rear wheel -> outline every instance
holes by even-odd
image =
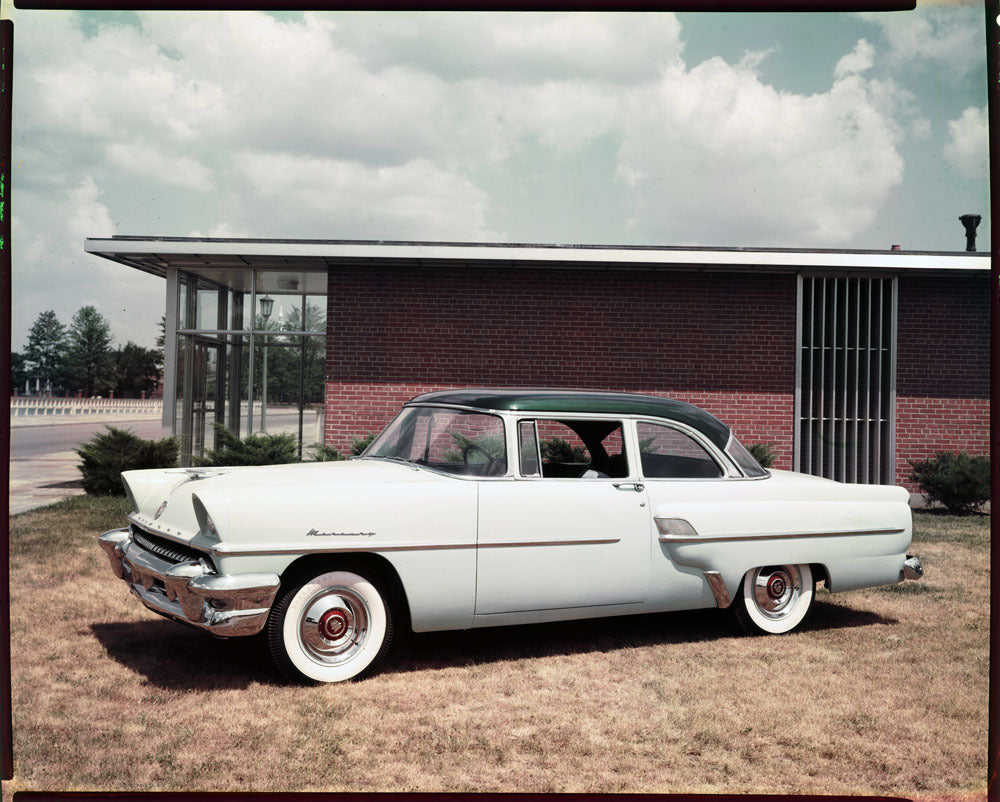
[[[270,614],[266,628],[270,652],[275,665],[283,675],[294,681],[310,683],[336,682],[360,678],[375,672],[388,652],[393,636],[392,610],[387,597],[376,578],[355,570],[328,570],[302,576],[281,593]]]
[[[815,591],[815,582],[809,565],[776,565],[760,567],[748,571],[743,580],[733,610],[738,620],[745,630],[752,634],[779,634],[788,632],[800,625],[809,612]]]

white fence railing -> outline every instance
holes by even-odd
[[[158,399],[113,399],[97,398],[93,399],[71,398],[17,397],[10,399],[10,417],[75,416],[98,416],[102,415],[155,417],[162,413],[162,401]]]

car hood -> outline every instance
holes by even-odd
[[[239,532],[242,540],[262,531],[270,536],[307,535],[317,523],[304,524],[311,521],[329,522],[331,509],[343,512],[376,503],[379,498],[405,498],[432,485],[449,484],[446,477],[404,463],[378,459],[304,463],[269,466],[169,469],[130,471],[121,474],[134,512],[130,518],[140,526],[205,547],[211,547]],[[339,529],[350,529],[349,521],[339,521]]]

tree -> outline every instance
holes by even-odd
[[[68,384],[72,390],[82,390],[85,396],[92,396],[114,389],[114,355],[111,349],[112,338],[108,321],[92,306],[84,306],[74,315],[69,331],[68,374]]]
[[[138,398],[144,393],[151,394],[159,382],[160,371],[158,363],[158,352],[154,349],[146,349],[129,341],[126,345],[117,349],[114,353],[114,390],[119,397]]]
[[[59,322],[54,311],[49,310],[41,313],[31,328],[24,354],[24,367],[30,380],[38,379],[42,387],[50,386],[54,389],[64,384],[68,352],[68,339],[66,327]]]
[[[166,322],[165,315],[162,315],[158,325],[160,333],[155,340],[155,349],[158,370],[161,374],[163,371],[165,360]]]
[[[20,392],[24,389],[25,383],[30,377],[25,367],[25,359],[22,353],[15,352],[11,352],[11,396],[15,391]]]

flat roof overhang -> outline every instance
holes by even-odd
[[[374,267],[389,266],[541,267],[562,269],[671,271],[682,270],[768,273],[851,272],[899,274],[987,274],[990,269],[990,253],[819,249],[670,247],[375,241],[115,236],[85,239],[85,251],[163,278],[172,269],[190,270],[247,268],[305,270],[322,270],[332,266]]]

